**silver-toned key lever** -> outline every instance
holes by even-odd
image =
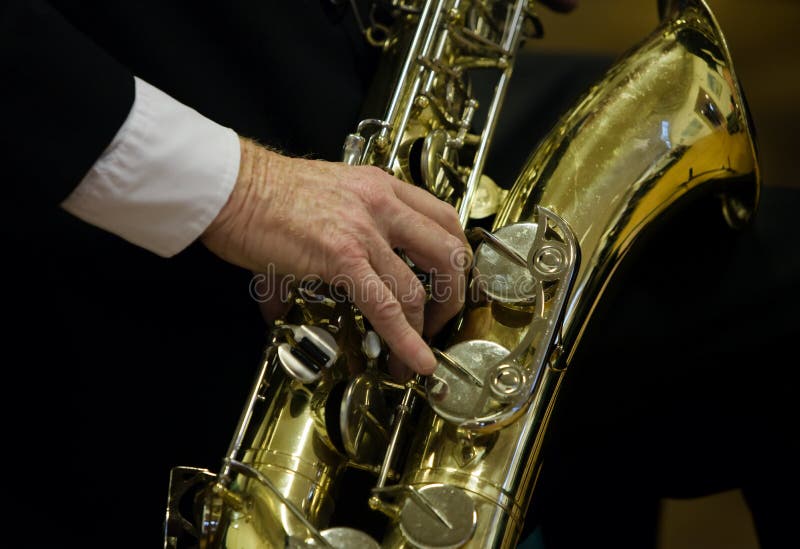
[[[431,514],[431,516],[436,518],[439,522],[450,530],[454,529],[454,526],[447,518],[444,514],[440,512],[432,502],[421,492],[413,486],[408,486],[409,493],[412,499],[420,506]]]
[[[450,355],[438,349],[432,348],[434,354],[442,363],[446,367],[468,379],[475,385],[480,388],[483,388],[483,382],[471,372],[460,364]]]
[[[342,159],[344,163],[352,166],[359,165],[361,162],[366,143],[366,139],[364,137],[357,134],[349,134],[346,138],[343,146]]]
[[[433,518],[438,521],[444,526],[449,529],[453,529],[453,525],[435,506],[428,498],[417,489],[410,485],[391,485],[393,486],[376,487],[372,489],[373,494],[379,494],[394,495],[400,493],[406,493],[425,511]]]
[[[528,263],[527,259],[500,239],[490,232],[480,227],[476,227],[467,231],[467,235],[471,239],[479,238],[496,250],[521,267],[528,268]]]
[[[291,335],[288,342],[278,344],[277,351],[280,364],[290,376],[305,384],[313,383],[320,379],[323,370],[331,367],[339,354],[338,347],[335,339],[329,332],[318,326],[308,326],[304,325],[296,326],[287,325],[284,329]]]

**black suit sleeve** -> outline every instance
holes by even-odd
[[[0,0],[0,151],[4,161],[1,170],[5,181],[2,201],[15,200],[13,207],[38,213],[54,208],[72,191],[113,138],[129,112],[134,100],[134,83],[132,74],[62,17],[52,6],[40,0]]]

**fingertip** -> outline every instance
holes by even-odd
[[[436,370],[437,362],[432,352],[428,346],[424,346],[417,353],[414,370],[423,375],[430,375]]]

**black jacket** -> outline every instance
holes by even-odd
[[[348,6],[336,7],[328,0],[196,2],[147,0],[122,2],[14,0],[3,3],[0,36],[0,69],[4,83],[0,90],[2,148],[19,173],[29,172],[39,204],[58,204],[79,181],[122,124],[133,102],[133,74],[137,75],[219,123],[293,153],[337,158],[344,135],[352,130],[376,57],[360,35]],[[29,165],[48,167],[30,173]]]
[[[170,466],[189,463],[217,469],[231,436],[265,341],[264,326],[248,288],[250,274],[216,259],[198,242],[168,261],[71,217],[59,207],[114,136],[132,108],[135,74],[219,123],[290,153],[337,160],[345,135],[354,129],[377,55],[363,40],[347,3],[339,7],[327,0],[195,2],[182,0],[74,1],[11,0],[0,3],[0,148],[4,191],[1,242],[5,256],[1,312],[7,324],[4,387],[22,393],[26,420],[18,422],[20,455],[26,471],[35,464],[56,471],[57,483],[39,476],[20,491],[33,499],[23,513],[33,519],[46,507],[46,518],[36,518],[36,546],[75,540],[80,547],[158,547]]]

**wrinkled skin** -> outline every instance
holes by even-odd
[[[377,168],[286,157],[242,137],[240,173],[229,200],[201,238],[206,246],[223,259],[258,273],[291,275],[297,279],[311,275],[344,289],[391,349],[390,370],[401,380],[409,374],[403,365],[420,374],[431,374],[437,363],[423,337],[435,334],[463,306],[465,269],[471,262],[471,252],[453,207],[412,185],[408,185]],[[419,268],[436,274],[436,294],[428,305],[422,284],[394,250],[400,248]],[[543,0],[543,4],[556,11],[569,12],[577,5],[577,0]],[[269,320],[278,316],[282,305],[274,300],[263,307]]]
[[[400,181],[377,168],[287,157],[263,148],[248,140],[242,140],[242,157],[239,178],[229,201],[203,236],[206,246],[225,260],[256,272],[271,272],[294,275],[297,279],[311,274],[343,288],[386,341],[396,358],[416,372],[427,374],[435,369],[436,361],[421,336],[434,334],[463,304],[463,277],[470,253],[454,208],[423,190]],[[407,264],[393,250],[400,247],[419,268],[436,272],[443,282],[438,291],[441,299],[434,299],[426,309],[424,288]]]

